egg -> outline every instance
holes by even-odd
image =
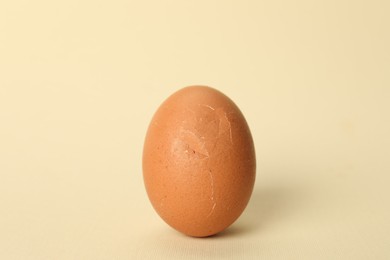
[[[158,215],[169,225],[180,232],[193,237],[206,237],[219,233],[228,227],[241,215],[248,203],[254,186],[256,171],[256,162],[254,145],[250,130],[244,116],[234,102],[225,95],[215,89],[204,86],[191,86],[182,89],[173,94],[165,100],[155,113],[148,128],[144,144],[143,157],[143,177],[147,193],[151,203]]]

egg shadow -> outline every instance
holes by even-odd
[[[292,221],[291,218],[294,214],[298,214],[304,210],[304,207],[309,206],[306,203],[305,189],[303,187],[280,185],[271,185],[267,186],[262,186],[258,187],[254,190],[249,203],[243,214],[241,216],[233,225],[224,231],[209,238],[219,238],[235,236],[243,236],[255,232],[261,232],[262,229],[274,228],[279,223]]]

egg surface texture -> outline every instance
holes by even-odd
[[[233,223],[241,214],[249,201],[255,181],[256,165],[255,152],[252,137],[247,122],[237,106],[226,96],[213,88],[201,86],[190,86],[182,89],[170,96],[159,108],[155,114],[149,126],[145,140],[143,155],[143,177],[148,196],[154,208],[163,220],[172,227],[181,232],[190,236],[199,237],[210,236],[222,231]]]

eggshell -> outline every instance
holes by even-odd
[[[143,173],[146,190],[153,207],[164,221],[177,230],[190,236],[203,237],[215,234],[230,226],[241,214],[249,201],[255,181],[256,164],[255,153],[252,137],[247,122],[237,106],[226,96],[213,88],[201,86],[192,86],[180,90],[169,97],[158,109],[151,122],[145,139],[143,157]]]

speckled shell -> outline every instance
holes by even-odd
[[[226,96],[213,88],[200,86],[191,86],[180,90],[169,97],[158,109],[151,122],[145,139],[143,157],[143,173],[145,186],[150,200],[154,208],[164,221],[177,230],[190,236],[203,237],[215,234],[230,226],[241,214],[249,201],[255,181],[256,163],[253,141],[249,128],[244,117],[237,106]]]

